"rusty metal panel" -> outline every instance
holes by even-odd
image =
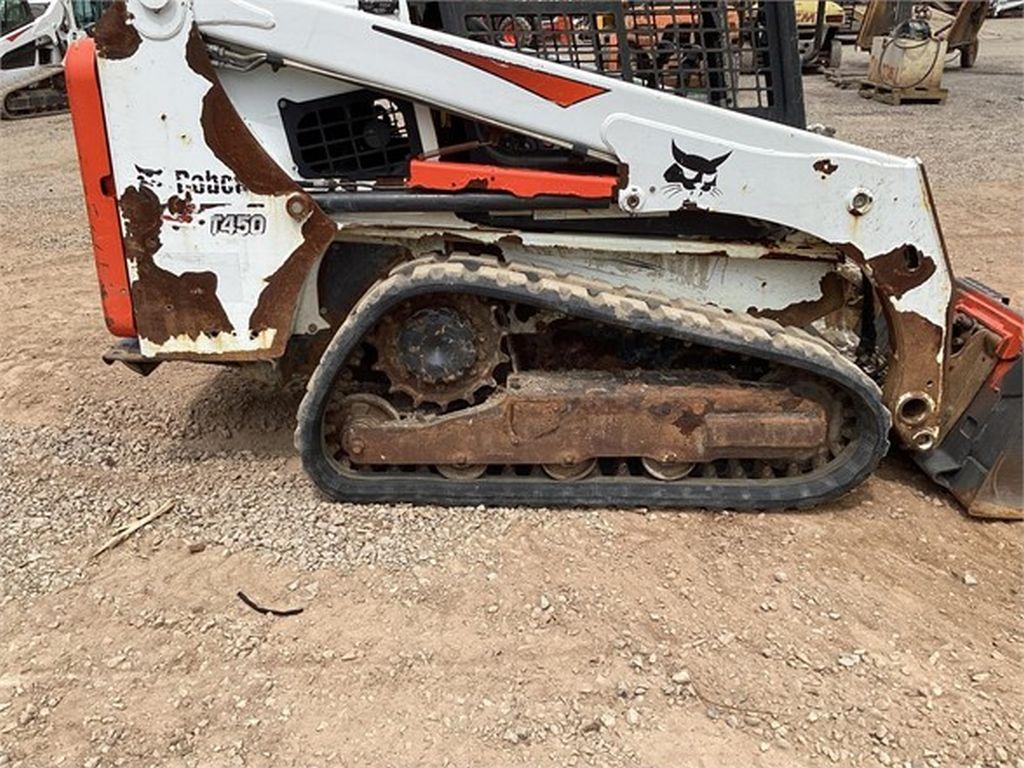
[[[706,462],[721,458],[807,458],[827,448],[828,418],[824,405],[780,385],[744,384],[716,378],[674,380],[669,376],[626,377],[594,372],[512,374],[506,392],[488,400],[483,406],[442,416],[391,420],[349,419],[343,428],[342,445],[358,464],[551,464],[572,465],[592,458],[634,456],[665,462]]]
[[[167,4],[157,22],[140,12],[132,14],[119,2],[96,27],[98,62],[141,351],[147,358],[209,356],[227,360],[262,359],[280,356],[290,335],[296,304],[308,272],[335,235],[335,225],[270,157],[251,135],[223,90],[193,21],[190,5]],[[174,88],[155,87],[153,72]]]

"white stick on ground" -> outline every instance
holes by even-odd
[[[92,554],[91,558],[95,558],[107,551],[117,547],[133,535],[137,531],[161,517],[167,513],[175,506],[175,500],[168,500],[153,512],[145,517],[135,521],[124,528],[116,534],[101,547]]]

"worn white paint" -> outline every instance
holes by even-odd
[[[191,24],[191,9],[174,3],[167,10],[167,27],[160,27],[162,17],[129,0],[129,11],[145,22],[138,29],[156,37],[144,37],[135,55],[124,59],[100,59],[98,63],[117,194],[121,197],[129,187],[149,186],[164,206],[172,196],[184,197],[185,190],[178,186],[178,175],[187,174],[191,178],[179,180],[191,193],[196,210],[190,222],[165,220],[160,233],[161,246],[153,258],[157,266],[179,276],[191,272],[213,272],[217,279],[217,296],[236,332],[219,334],[216,339],[179,337],[158,345],[148,338],[140,338],[141,352],[148,357],[171,351],[214,355],[227,352],[247,352],[269,349],[279,328],[252,334],[249,320],[269,279],[302,243],[301,223],[288,215],[285,206],[287,196],[262,195],[236,186],[234,173],[207,146],[200,120],[204,99],[211,84],[185,64],[185,49]],[[262,215],[266,221],[266,233],[253,235],[214,233],[211,227],[212,216],[225,214]],[[208,175],[229,183],[211,192],[205,183]],[[132,282],[139,280],[136,265],[128,264]],[[202,191],[193,181],[194,175],[204,179]],[[173,87],[163,87],[164,81],[153,73],[169,79]],[[202,212],[203,205],[218,206]],[[157,171],[148,175],[139,169]]]

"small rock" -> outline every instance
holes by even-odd
[[[204,552],[207,546],[205,542],[196,542],[188,544],[188,550],[189,554],[198,554]]]
[[[37,717],[37,709],[34,704],[28,703],[18,718],[18,722],[20,726],[25,726],[32,722]]]
[[[839,665],[848,668],[850,668],[856,665],[860,662],[860,658],[858,656],[850,654],[839,655],[837,660]]]
[[[973,574],[969,572],[965,572],[962,577],[963,583],[967,586],[974,586],[978,584],[978,580]]]
[[[629,725],[634,726],[638,725],[640,721],[640,716],[638,711],[633,708],[629,708],[626,713],[626,720]]]
[[[782,571],[779,571],[774,574],[774,580],[779,583],[784,583],[788,581],[788,577],[786,573]]]
[[[539,606],[542,610],[546,611],[551,607],[551,603],[548,597],[542,594],[539,600]]]
[[[977,683],[981,683],[987,681],[991,676],[991,674],[987,672],[979,672],[971,675],[971,681]]]
[[[672,683],[683,685],[690,683],[692,678],[688,670],[684,668],[678,671],[671,676]]]
[[[607,729],[611,729],[615,725],[616,719],[613,713],[609,712],[604,712],[606,713],[601,714],[599,719],[601,726]]]

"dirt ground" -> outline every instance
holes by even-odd
[[[0,297],[5,334],[0,350],[0,767],[105,766],[649,766],[653,768],[798,768],[804,766],[1024,766],[1023,526],[971,520],[897,454],[851,496],[813,514],[756,515],[330,505],[317,498],[289,446],[297,392],[281,392],[232,372],[188,365],[166,366],[145,380],[98,360],[106,345],[68,118],[0,125]],[[887,108],[812,77],[806,82],[809,118],[838,128],[840,138],[926,159],[955,268],[1024,300],[1024,161],[1021,127],[1024,20],[988,24],[975,70],[948,69],[946,105]],[[170,501],[174,510],[110,553],[88,557],[119,526]],[[236,596],[240,589],[261,605],[305,611],[286,618],[256,614]],[[865,70],[865,58],[846,50],[849,71]]]

